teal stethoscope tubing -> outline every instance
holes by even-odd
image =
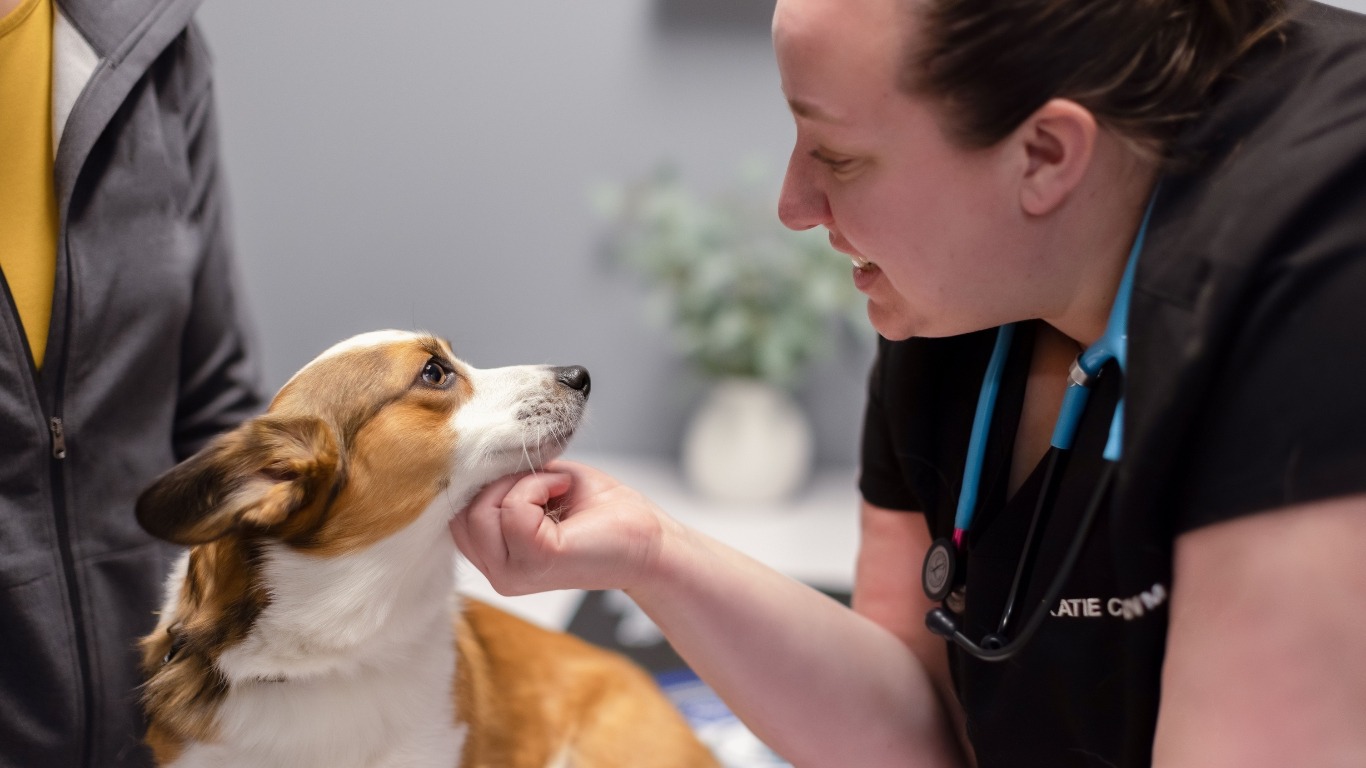
[[[1139,230],[1132,245],[1123,275],[1102,336],[1079,355],[1072,367],[1071,377],[1050,442],[1053,447],[1066,451],[1072,448],[1081,417],[1089,398],[1090,387],[1106,363],[1114,359],[1123,373],[1127,363],[1127,321],[1136,265],[1143,247],[1156,196],[1155,191],[1149,201]],[[969,440],[968,456],[955,518],[955,543],[962,547],[962,537],[970,527],[976,509],[987,439],[1006,361],[1014,334],[1014,323],[1000,326],[979,395]],[[1103,456],[1108,461],[1117,462],[1121,454],[1123,403],[1122,397],[1115,410]]]
[[[1102,456],[1105,461],[1100,479],[1088,503],[1079,526],[1054,579],[1017,638],[1009,641],[1006,636],[1017,597],[1026,593],[1035,553],[1035,538],[1051,509],[1059,478],[1071,450],[1093,384],[1103,367],[1113,359],[1123,374],[1127,365],[1128,314],[1137,262],[1142,251],[1158,193],[1154,187],[1133,244],[1102,336],[1079,356],[1070,370],[1070,380],[1050,443],[1043,486],[997,631],[985,637],[979,646],[959,631],[957,619],[946,607],[937,608],[927,613],[926,624],[933,632],[951,640],[980,660],[997,661],[1011,657],[1031,638],[1047,614],[1047,608],[1058,598],[1085,542],[1092,523],[1106,495],[1122,451],[1123,395],[1117,403]],[[933,545],[926,559],[926,592],[932,592],[929,575],[933,562],[951,561],[961,555],[977,504],[988,432],[1014,332],[1014,325],[1000,326],[984,378],[971,431],[968,452],[951,545],[941,540]]]

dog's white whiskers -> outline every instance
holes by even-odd
[[[524,432],[519,435],[521,442],[522,454],[520,459],[525,461],[529,470],[534,473],[535,469],[535,465],[530,455],[525,434]],[[520,471],[521,465],[519,459],[519,464],[516,470]]]

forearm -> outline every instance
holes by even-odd
[[[798,766],[935,766],[963,766],[947,717],[928,674],[909,647],[892,632],[815,591],[673,520],[641,494],[588,466],[557,461],[538,474],[502,479],[485,488],[450,524],[458,547],[501,594],[523,594],[554,589],[624,589],[653,619],[692,668],[715,689],[757,735]],[[558,516],[545,514],[552,501]]]
[[[906,645],[888,631],[815,590],[786,577],[697,532],[667,521],[664,543],[648,579],[627,591],[661,628],[681,655],[761,739],[799,766],[958,766],[963,764],[947,718],[929,676]]]

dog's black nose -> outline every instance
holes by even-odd
[[[587,369],[581,366],[568,366],[553,368],[557,380],[566,386],[579,391],[587,398],[591,387],[591,380]]]

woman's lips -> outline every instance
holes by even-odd
[[[882,274],[878,266],[865,260],[855,259],[852,274],[854,284],[857,289],[866,293]]]
[[[836,250],[850,257],[853,267],[853,282],[858,290],[866,292],[867,288],[873,284],[881,273],[878,266],[856,252],[853,247],[835,232],[830,231],[829,236],[830,245]]]

